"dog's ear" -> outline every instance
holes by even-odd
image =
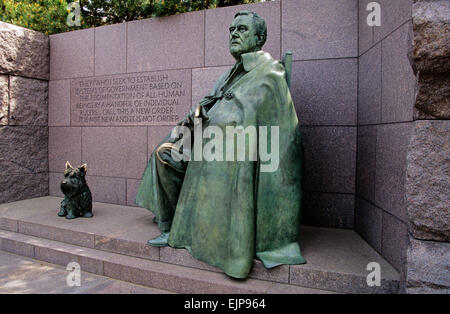
[[[70,164],[68,160],[65,165],[65,169],[67,170],[73,168]]]
[[[84,164],[82,165],[78,168],[82,174],[86,175],[87,171],[87,164]]]

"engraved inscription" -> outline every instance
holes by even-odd
[[[191,99],[191,79],[189,70],[175,70],[171,71],[148,72],[78,79],[71,80],[70,102],[71,106],[71,125],[80,126],[156,125],[174,125],[185,116],[190,107]]]

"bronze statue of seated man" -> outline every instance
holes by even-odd
[[[162,234],[148,243],[153,246],[168,246],[188,249],[193,257],[224,270],[231,277],[246,278],[256,256],[268,269],[283,264],[305,264],[298,242],[301,195],[302,157],[301,140],[297,117],[285,76],[285,66],[261,50],[266,40],[267,32],[265,21],[254,12],[242,11],[237,13],[230,27],[230,52],[236,60],[235,65],[218,79],[212,92],[201,100],[178,125],[193,130],[194,143],[190,156],[203,153],[208,146],[214,158],[186,159],[174,158],[173,151],[180,148],[175,144],[180,138],[172,138],[170,134],[153,151],[137,195],[136,203],[152,211]],[[249,155],[242,159],[233,149],[230,154],[212,147],[212,143],[240,144]],[[277,162],[269,161],[261,155],[262,151],[276,155]],[[199,137],[195,127],[207,132],[200,135],[202,141],[200,147],[195,144]],[[237,131],[230,136],[219,136],[219,132],[226,135],[230,127]],[[256,130],[257,141],[248,140],[252,134],[251,130]],[[252,159],[249,152],[256,152],[256,158]],[[242,132],[244,141],[236,140]],[[214,129],[214,136],[205,130]]]

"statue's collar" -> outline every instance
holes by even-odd
[[[260,51],[247,53],[241,55],[241,58],[243,65],[245,71],[248,72],[250,71],[260,64],[264,62],[266,62],[272,60],[272,58],[269,53],[268,53],[261,50]]]

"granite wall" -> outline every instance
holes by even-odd
[[[408,144],[411,136],[416,80],[408,55],[412,44],[412,0],[383,0],[377,1],[381,6],[381,27],[369,27],[366,21],[369,12],[366,10],[369,0],[359,0],[359,59],[357,165],[355,223],[355,228],[359,234],[401,273],[402,285],[404,287],[406,257],[408,234],[408,221],[405,197],[406,160]]]
[[[49,39],[46,35],[20,27],[0,22],[0,203],[7,202],[48,195],[48,127],[47,123],[48,109],[49,52]]]
[[[449,1],[429,0],[379,1],[383,9],[382,26],[370,29],[365,23],[365,7],[369,1],[360,1],[360,38],[357,175],[355,222],[357,231],[395,267],[400,271],[402,292],[412,293],[448,293],[450,285],[449,261],[450,215],[448,192],[449,188],[449,145],[448,137],[450,130],[449,117],[450,37],[450,5]]]
[[[75,165],[88,163],[88,179],[95,201],[134,206],[136,190],[153,148],[201,97],[211,89],[218,76],[232,66],[233,60],[228,53],[228,26],[237,10],[248,9],[258,12],[268,23],[268,40],[264,49],[279,59],[285,51],[293,51],[292,94],[303,133],[305,149],[305,202],[302,214],[303,224],[354,229],[402,274],[402,292],[448,292],[450,277],[448,270],[449,227],[448,192],[449,46],[448,41],[450,8],[447,1],[380,0],[382,26],[370,27],[366,24],[368,0],[283,0],[263,3],[195,12],[156,19],[148,19],[50,36],[50,62],[47,36],[0,22],[0,168],[0,203],[47,194],[61,196],[59,185],[66,160]]]
[[[449,196],[450,184],[450,147],[449,143],[450,125],[450,1],[415,1],[413,8],[413,20],[414,38],[413,53],[414,67],[418,75],[418,90],[415,108],[415,121],[412,127],[412,138],[408,147],[407,162],[406,195],[410,231],[407,255],[407,276],[406,289],[408,293],[450,293],[450,200]]]
[[[356,0],[285,0],[187,13],[163,18],[148,19],[50,36],[49,155],[50,195],[60,195],[59,186],[65,162],[69,160],[72,165],[88,163],[87,179],[96,201],[134,206],[136,190],[152,150],[189,108],[212,88],[215,80],[235,62],[228,52],[228,27],[237,11],[245,9],[254,10],[266,20],[268,27],[268,39],[264,49],[279,59],[285,51],[293,51],[293,75],[291,91],[303,132],[305,147],[305,207],[303,211],[303,223],[329,227],[354,228],[357,122],[358,32],[358,4]],[[128,90],[133,83],[168,84],[168,89],[142,95],[138,92],[129,95],[133,105],[120,104],[120,93]],[[101,108],[91,104],[90,99],[105,97],[100,88],[116,92],[116,107]],[[142,113],[140,118],[133,116],[137,109]],[[153,111],[157,106],[161,111]]]

